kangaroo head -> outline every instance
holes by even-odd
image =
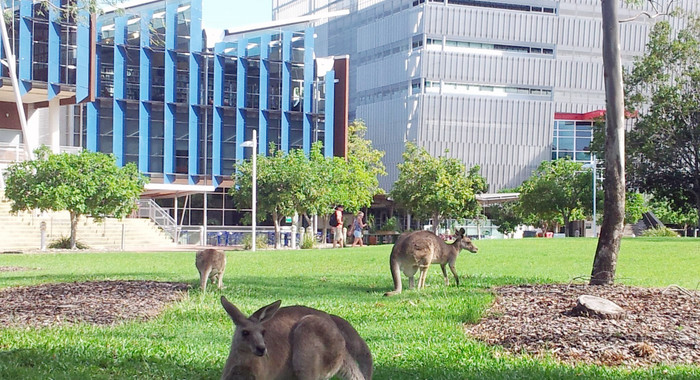
[[[243,354],[247,353],[251,353],[257,356],[264,356],[267,351],[265,340],[265,327],[263,323],[272,318],[279,308],[281,303],[281,299],[259,309],[248,318],[241,312],[222,295],[221,303],[231,318],[236,327],[232,344],[232,349]]]
[[[477,253],[478,249],[473,243],[470,238],[466,236],[466,232],[464,228],[462,228],[455,232],[455,237],[458,242],[459,242],[459,246],[461,249],[465,249],[473,253]]]

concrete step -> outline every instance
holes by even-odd
[[[164,232],[148,219],[131,218],[118,219],[106,218],[103,223],[98,223],[89,217],[80,217],[77,228],[77,240],[93,249],[110,250],[120,250],[123,244],[125,249],[130,250],[176,247],[170,236]],[[0,200],[0,251],[29,250],[36,250],[40,248],[41,242],[41,223],[45,222],[47,244],[59,238],[70,236],[70,217],[68,212],[26,213],[10,214],[9,202]]]

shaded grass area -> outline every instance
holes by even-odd
[[[218,379],[227,355],[233,325],[219,304],[219,297],[224,295],[247,313],[280,298],[284,305],[303,304],[339,315],[351,322],[368,343],[375,359],[375,379],[510,379],[611,378],[700,378],[700,367],[655,367],[644,369],[611,368],[585,365],[566,366],[546,357],[513,356],[496,347],[490,347],[466,337],[462,331],[462,323],[476,323],[493,301],[489,287],[507,284],[565,282],[590,274],[596,241],[591,239],[480,240],[477,256],[463,250],[457,264],[462,286],[444,287],[438,265],[430,269],[425,292],[407,291],[389,299],[381,295],[392,287],[388,266],[389,245],[337,250],[229,252],[224,290],[203,294],[197,289],[198,275],[194,265],[194,252],[0,255],[0,265],[39,268],[33,271],[0,273],[0,287],[21,286],[51,282],[136,279],[186,282],[194,286],[188,297],[172,306],[158,318],[145,322],[131,322],[105,327],[84,325],[38,329],[0,328],[0,378],[15,379]],[[663,287],[672,284],[694,289],[700,279],[700,242],[692,239],[637,239],[623,240],[618,266],[619,282],[637,286]]]

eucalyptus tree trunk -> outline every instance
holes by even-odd
[[[624,122],[624,99],[620,49],[619,25],[617,14],[619,6],[619,0],[602,0],[603,58],[606,99],[605,169],[604,189],[605,193],[603,220],[598,241],[590,282],[591,285],[604,285],[613,284],[614,280],[618,253],[624,226],[625,197]]]

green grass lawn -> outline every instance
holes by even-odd
[[[479,240],[479,253],[475,255],[463,250],[457,264],[463,286],[444,287],[438,265],[430,269],[425,292],[406,291],[396,297],[384,298],[383,293],[393,288],[388,266],[391,245],[335,250],[229,252],[224,291],[213,291],[203,294],[197,289],[198,274],[194,266],[194,252],[134,253],[81,253],[18,255],[0,255],[0,265],[39,268],[33,271],[0,272],[0,288],[58,282],[137,279],[187,282],[193,286],[187,297],[169,308],[159,317],[147,322],[130,322],[108,327],[84,325],[35,329],[19,328],[0,328],[0,379],[219,379],[227,355],[232,333],[232,323],[219,303],[219,296],[224,295],[247,314],[277,299],[285,305],[303,304],[342,316],[352,323],[369,345],[375,359],[375,379],[480,379],[639,378],[700,378],[700,367],[657,367],[638,369],[562,365],[551,359],[508,355],[501,348],[488,346],[464,336],[462,323],[476,322],[493,301],[489,288],[501,284],[564,282],[590,274],[596,242],[592,239]],[[700,282],[700,239],[623,239],[617,268],[618,282],[638,286],[663,287],[672,284],[696,290]]]

